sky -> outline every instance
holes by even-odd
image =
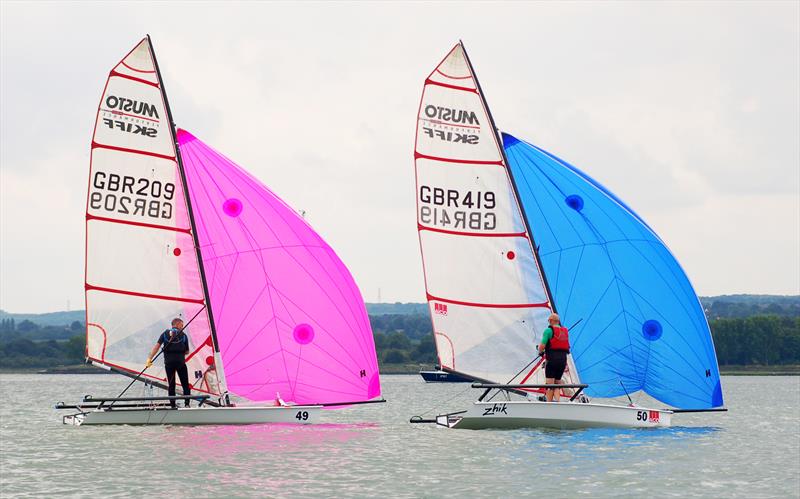
[[[83,308],[84,221],[91,135],[99,99],[109,71],[147,32],[152,37],[176,122],[251,172],[294,208],[301,211],[350,269],[367,302],[424,301],[425,294],[416,228],[413,151],[416,116],[424,78],[460,38],[466,45],[498,127],[556,154],[594,177],[636,210],[663,239],[683,266],[699,295],[747,293],[800,295],[800,2],[395,3],[264,3],[252,2],[155,3],[1,2],[0,14],[0,309],[12,312],[41,312]]]

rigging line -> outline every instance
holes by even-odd
[[[281,212],[272,206],[272,202],[276,200],[288,210],[294,214],[293,210],[255,178],[244,172],[248,179],[253,181],[273,196],[270,198],[264,197],[264,193],[254,189],[256,196],[267,202],[269,207],[284,223],[287,229],[291,231],[299,241],[304,240],[286,219]],[[320,285],[316,278],[292,253],[287,251],[286,253],[315,283],[328,299],[351,330],[356,330],[342,311],[324,287]],[[326,268],[311,251],[308,252],[331,281],[336,289],[344,300],[351,314],[351,319],[356,318],[348,300],[343,294]],[[243,170],[238,165],[207,147],[210,153],[215,153],[217,157],[227,162],[234,174],[241,177]],[[228,174],[217,165],[215,165],[218,172],[230,182],[235,190],[246,199],[249,199],[239,186],[233,184]],[[255,212],[273,234],[276,240],[281,240],[270,226],[268,221],[259,212]],[[328,245],[311,229],[312,233],[317,240],[323,244]],[[362,351],[362,355],[366,355],[360,341],[358,346]],[[219,187],[212,177],[212,181]],[[211,165],[215,163],[210,160]]]
[[[420,414],[419,417],[424,416],[435,410],[438,407],[440,407],[445,404],[462,395],[471,388],[471,384],[464,389],[451,397],[445,400],[440,402],[436,405],[432,407],[428,410]]]
[[[126,388],[116,397],[117,399],[121,397],[142,375],[150,366],[146,365],[134,378]],[[184,331],[193,320],[202,312],[207,308],[204,304],[198,311],[184,326],[180,331]],[[164,346],[163,344],[160,350],[151,360],[151,366],[153,360],[157,359],[164,351]],[[109,407],[114,405],[115,401],[113,400]]]

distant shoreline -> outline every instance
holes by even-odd
[[[755,365],[751,366],[720,366],[720,375],[755,376],[800,376],[800,363],[790,365],[766,366]],[[112,372],[92,366],[83,364],[55,367],[47,368],[0,368],[0,374],[111,374]],[[381,375],[417,375],[421,369],[432,369],[434,366],[426,366],[403,364],[390,364],[381,366]]]

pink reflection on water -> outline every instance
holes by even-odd
[[[380,426],[374,423],[342,424],[327,423],[311,425],[302,425],[290,423],[272,423],[259,425],[172,427],[161,436],[162,443],[168,447],[182,451],[191,460],[217,460],[243,453],[258,452],[262,453],[283,452],[299,449],[306,450],[310,447],[331,447],[367,437]]]

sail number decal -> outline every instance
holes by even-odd
[[[489,416],[497,414],[503,414],[507,415],[507,404],[504,403],[500,404],[494,404],[488,407],[485,407],[482,416]]]
[[[497,218],[494,210],[496,206],[496,197],[493,191],[477,191],[470,190],[463,192],[457,189],[447,189],[425,185],[421,185],[419,191],[420,211],[420,222],[426,225],[440,227],[444,229],[483,230],[489,231],[495,229],[497,224]]]
[[[648,422],[658,423],[660,418],[659,419],[660,414],[659,411],[637,411],[637,421],[641,421]]]
[[[304,421],[308,420],[309,416],[309,415],[308,411],[298,411],[295,417],[295,419],[299,420],[300,421]]]
[[[90,208],[120,214],[163,219],[171,219],[173,215],[173,206],[172,201],[175,194],[175,185],[170,182],[163,182],[146,178],[115,174],[99,171],[94,174],[92,181],[93,192],[90,194],[89,203]]]

